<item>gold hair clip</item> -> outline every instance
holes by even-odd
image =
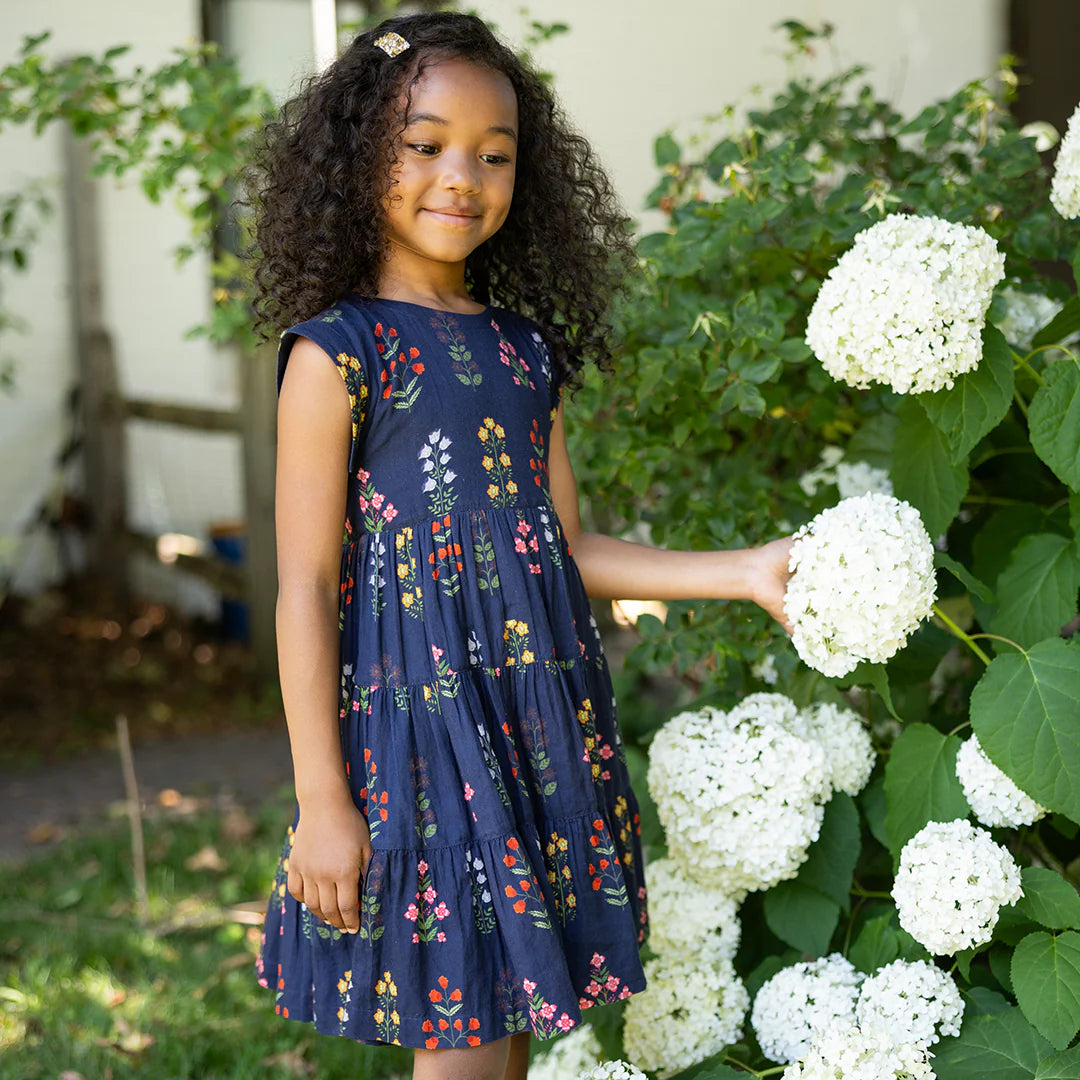
[[[374,45],[383,50],[386,54],[392,58],[396,57],[409,48],[410,44],[406,39],[396,32],[391,31],[381,36],[374,41]]]

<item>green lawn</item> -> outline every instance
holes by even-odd
[[[318,1035],[308,1025],[281,1020],[273,1014],[273,995],[256,984],[253,967],[261,927],[236,921],[228,909],[245,903],[265,901],[282,839],[292,811],[291,791],[285,789],[272,808],[251,819],[244,815],[162,813],[145,823],[150,917],[145,929],[136,919],[129,836],[125,820],[100,833],[75,837],[22,865],[4,868],[0,901],[0,1080],[57,1080],[68,1069],[88,1080],[237,1080],[300,1077],[388,1080],[409,1074],[412,1054],[395,1049],[366,1047],[344,1039]],[[187,869],[184,862],[208,846],[220,857],[220,868]]]

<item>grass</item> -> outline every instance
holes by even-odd
[[[0,913],[0,1080],[56,1080],[68,1071],[87,1080],[256,1080],[304,1077],[392,1080],[411,1071],[411,1053],[317,1034],[310,1026],[275,1017],[272,992],[257,985],[253,969],[261,927],[236,921],[230,910],[246,903],[257,911],[264,904],[291,809],[291,791],[284,791],[274,805],[258,814],[159,812],[144,823],[148,866],[149,919],[144,927],[136,917],[129,835],[124,821],[96,834],[77,836],[21,865],[4,868]],[[210,848],[220,857],[217,869],[187,868],[187,861]]]

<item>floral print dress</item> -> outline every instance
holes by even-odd
[[[362,1042],[433,1048],[474,1046],[527,1030],[543,1039],[575,1027],[585,1008],[623,998],[645,987],[638,954],[646,919],[637,804],[630,786],[606,661],[579,574],[551,502],[546,451],[560,393],[541,334],[529,320],[499,308],[459,315],[406,302],[350,297],[282,335],[278,365],[279,390],[291,347],[299,335],[312,339],[334,360],[352,402],[352,438],[341,566],[340,633],[340,737],[351,793],[369,823],[373,853],[362,881],[359,934],[343,934],[296,903],[287,890],[288,857],[300,810],[296,806],[274,878],[257,965],[258,981],[275,991],[276,1013]]]

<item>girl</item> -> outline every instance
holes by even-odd
[[[612,353],[604,312],[633,255],[611,188],[583,139],[568,128],[544,83],[472,16],[444,13],[395,18],[358,37],[337,63],[287,107],[266,144],[259,225],[261,313],[273,325],[290,325],[280,344],[277,502],[279,671],[294,762],[297,805],[277,869],[258,961],[259,981],[276,991],[277,1013],[362,1042],[413,1047],[415,1080],[499,1080],[525,1077],[531,1033],[545,1039],[575,1027],[586,1007],[620,999],[645,988],[638,952],[646,924],[638,816],[616,722],[608,671],[586,597],[752,599],[781,621],[789,541],[731,553],[660,551],[582,530],[564,435],[561,391],[588,359],[606,362]]]

